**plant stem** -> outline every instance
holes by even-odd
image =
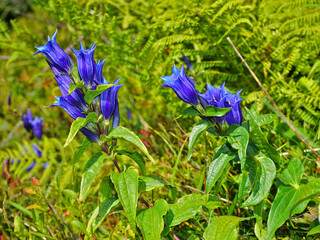
[[[147,206],[145,207],[151,208],[151,207],[142,197],[140,198],[141,202],[142,202]]]
[[[258,78],[255,74],[242,56],[234,45],[230,38],[228,37],[227,39],[243,63],[247,68],[250,73],[263,91],[266,95],[267,97],[275,108],[277,112],[278,112],[280,116],[290,128],[297,136],[310,150],[317,158],[318,162],[320,161],[320,156],[305,140],[298,132],[293,125],[284,115],[271,97]]]
[[[120,174],[122,172],[116,160],[116,155],[113,160],[113,164],[114,163],[116,167]]]

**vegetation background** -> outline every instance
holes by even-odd
[[[243,107],[255,107],[260,114],[277,113],[240,60],[226,39],[229,36],[281,110],[310,145],[317,149],[320,136],[320,3],[316,0],[207,0],[201,1],[143,0],[1,0],[0,7],[0,160],[15,156],[21,160],[19,167],[14,165],[10,172],[11,182],[1,179],[1,195],[0,231],[5,240],[14,236],[15,232],[27,232],[31,239],[42,238],[30,227],[50,226],[52,230],[66,231],[68,225],[79,236],[84,237],[84,226],[98,202],[99,184],[94,185],[86,202],[79,204],[76,200],[82,170],[86,161],[96,150],[94,146],[84,153],[77,165],[72,164],[73,154],[83,136],[79,136],[66,149],[62,147],[67,136],[71,120],[61,109],[46,107],[52,104],[59,90],[44,57],[39,55],[34,56],[36,46],[40,46],[58,29],[57,43],[70,54],[70,47],[78,49],[80,41],[88,48],[94,41],[97,45],[95,59],[106,59],[103,72],[106,79],[111,82],[120,77],[124,84],[119,93],[121,125],[129,127],[137,133],[156,160],[156,165],[147,162],[148,173],[157,175],[178,188],[177,196],[204,191],[204,176],[207,165],[216,151],[206,152],[204,137],[208,137],[211,150],[221,145],[221,139],[204,135],[195,146],[193,157],[186,162],[188,150],[185,144],[193,126],[198,118],[177,118],[186,106],[170,89],[160,87],[162,81],[159,77],[171,74],[172,64],[183,65],[182,52],[191,62],[195,70],[186,73],[197,78],[198,90],[203,91],[206,83],[217,86],[225,82],[229,91],[234,92],[242,88]],[[291,159],[297,158],[304,162],[304,178],[319,177],[320,170],[312,155],[283,121],[278,117],[262,128],[269,142],[282,154],[281,165],[286,166]],[[211,212],[216,215],[237,215],[247,218],[253,216],[252,212],[231,204],[239,186],[240,170],[235,168],[219,182],[216,193],[227,202]],[[36,141],[23,129],[21,117],[29,107],[36,116],[44,117],[44,139],[40,144],[43,154],[41,158],[36,158],[39,163],[32,171],[26,173],[24,168],[34,160],[36,156],[20,154],[24,148],[30,148]],[[305,237],[310,225],[319,215],[318,207],[310,204],[304,213],[294,218],[297,230],[287,221],[275,234],[280,239],[301,239]],[[133,237],[122,211],[115,211],[105,220],[96,233],[97,238],[104,236],[116,239],[123,239]],[[200,220],[201,212],[194,218],[173,229],[180,239],[196,239],[197,234],[205,228],[207,222]],[[254,220],[240,222],[239,235],[241,239],[255,239]],[[167,198],[169,191],[163,187],[147,193],[145,197],[151,199]],[[53,205],[66,224],[60,223],[50,214],[46,215],[46,201]],[[32,193],[31,176],[40,179],[43,197]],[[268,209],[276,193],[277,186],[275,182],[268,197],[266,208]],[[37,217],[26,216],[24,210],[28,206]],[[114,169],[113,163],[106,163],[105,172]],[[14,202],[19,206],[4,204],[4,199]],[[43,170],[39,164],[49,162],[49,167]],[[120,159],[122,165],[130,161],[124,157]],[[18,226],[17,219],[23,219],[24,224]],[[7,105],[10,92],[12,105]],[[96,179],[103,179],[103,172]],[[315,239],[317,234],[306,238]],[[126,114],[129,109],[132,119]]]

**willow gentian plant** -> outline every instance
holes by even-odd
[[[76,164],[83,152],[93,143],[98,144],[101,150],[92,156],[84,167],[81,183],[79,197],[79,201],[84,201],[89,191],[91,185],[107,160],[112,160],[118,171],[107,174],[101,183],[101,188],[103,188],[103,195],[100,199],[100,203],[92,214],[91,218],[87,224],[88,237],[92,235],[110,211],[116,207],[121,202],[122,206],[125,211],[133,232],[133,234],[137,232],[136,227],[136,212],[139,189],[139,176],[138,172],[131,168],[127,169],[121,168],[116,158],[117,155],[125,155],[131,158],[138,164],[142,175],[146,175],[145,161],[142,155],[135,151],[124,150],[120,150],[117,144],[117,139],[123,139],[133,144],[137,147],[152,161],[154,161],[145,146],[137,136],[133,132],[122,126],[119,126],[120,118],[118,96],[118,92],[122,85],[119,85],[120,78],[111,83],[106,80],[102,73],[103,67],[105,60],[96,62],[93,55],[97,46],[93,43],[89,49],[85,49],[80,42],[80,50],[72,49],[76,59],[76,65],[65,51],[56,43],[57,31],[50,40],[48,36],[48,41],[44,46],[36,47],[38,51],[34,54],[42,53],[47,57],[47,61],[53,73],[60,90],[62,96],[56,96],[56,102],[51,105],[51,107],[60,107],[70,115],[74,120],[70,128],[69,134],[65,144],[66,148],[80,130],[86,137],[76,151],[73,163]],[[118,193],[112,196],[113,189]],[[77,71],[73,70],[77,66]],[[144,201],[147,206],[149,205]]]
[[[270,116],[263,118],[259,117],[255,111],[247,109],[248,121],[243,122],[243,116],[241,108],[241,103],[240,90],[234,94],[227,91],[224,83],[219,87],[215,87],[207,83],[207,90],[202,94],[196,89],[194,80],[184,72],[183,64],[180,70],[173,65],[172,75],[160,78],[166,82],[162,86],[171,88],[181,100],[192,105],[182,112],[182,116],[193,115],[200,115],[201,121],[193,128],[189,138],[189,153],[187,159],[191,158],[194,145],[201,135],[206,132],[209,134],[223,138],[225,142],[215,156],[210,165],[207,173],[206,186],[206,193],[209,193],[215,184],[231,161],[235,164],[239,162],[243,175],[240,184],[240,188],[238,200],[242,207],[254,206],[262,202],[266,197],[270,189],[276,174],[276,166],[279,162],[279,155],[275,149],[269,145],[259,127],[270,122]],[[256,181],[249,182],[249,174],[256,177]],[[252,140],[249,142],[249,133]]]

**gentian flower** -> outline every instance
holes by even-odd
[[[107,89],[101,94],[100,105],[101,111],[103,116],[105,120],[110,120],[112,116],[118,118],[119,112],[119,110],[117,110],[118,106],[118,104],[117,95],[118,91],[123,84],[119,85],[117,85],[110,87],[112,88]],[[118,84],[120,80],[120,78],[114,82],[114,84]],[[109,83],[105,81],[105,84],[109,84]]]
[[[33,149],[35,152],[37,157],[41,157],[42,155],[42,153],[36,144],[32,144],[33,148]]]
[[[182,65],[181,70],[177,69],[174,64],[172,72],[173,70],[173,72],[171,76],[160,77],[166,83],[161,86],[165,87],[169,87],[173,89],[177,95],[181,100],[190,104],[197,105],[198,105],[197,91],[195,88],[195,84],[190,77],[185,74],[184,69],[184,65]]]
[[[56,39],[57,31],[56,31],[52,38],[52,41],[49,36],[47,42],[44,46],[36,47],[38,51],[33,55],[35,55],[39,53],[43,53],[49,60],[55,68],[64,73],[71,74],[72,72],[73,63],[71,59],[60,46],[56,43]]]
[[[43,164],[42,168],[44,168],[44,169],[48,167],[49,166],[49,162],[47,162]]]
[[[51,63],[47,60],[48,64],[51,68],[53,72],[55,75],[55,77],[54,77],[56,81],[63,96],[67,95],[69,92],[70,83],[73,82],[73,81],[69,75],[62,72],[58,69]]]
[[[11,106],[11,93],[10,91],[7,99],[8,106]]]
[[[32,164],[29,165],[26,169],[27,172],[31,171],[33,169],[37,162],[35,161],[33,161]]]
[[[127,107],[126,106],[127,117],[130,122],[132,119],[132,115],[130,109]]]
[[[72,50],[76,56],[77,60],[77,65],[79,74],[81,78],[89,89],[93,86],[93,82],[95,77],[96,64],[93,57],[94,51],[96,47],[93,43],[89,50],[85,50],[80,41],[80,50],[78,50],[72,49]]]
[[[213,117],[216,122],[220,125],[225,125],[225,121],[229,126],[233,124],[237,124],[241,125],[243,117],[241,110],[240,103],[242,99],[239,97],[240,89],[235,95],[228,92],[225,88],[225,82],[218,88],[214,87],[207,83],[207,91],[203,94],[199,94],[199,99],[202,106],[205,110],[205,106],[208,105],[214,106],[220,108],[226,108],[231,107],[231,110],[225,115],[221,117]]]
[[[240,89],[236,94],[228,94],[226,100],[226,107],[231,107],[231,109],[226,115],[227,119],[226,120],[229,126],[233,124],[236,124],[241,125],[243,120],[243,116],[240,105],[241,100],[243,100],[239,95],[241,91]]]
[[[32,125],[33,118],[32,113],[30,109],[28,109],[26,114],[22,115],[22,119],[24,128],[28,131],[28,132],[32,130],[33,126]]]
[[[32,123],[33,130],[34,134],[35,135],[37,139],[41,140],[42,136],[42,124],[43,120],[42,116],[41,118],[36,117],[31,123]]]
[[[190,62],[188,58],[182,53],[183,60],[187,66],[190,71],[193,71],[194,70],[193,67]]]

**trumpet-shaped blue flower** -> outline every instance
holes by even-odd
[[[220,125],[225,125],[225,121],[229,126],[233,124],[237,124],[241,125],[242,121],[243,121],[243,117],[240,105],[242,99],[238,96],[241,90],[234,94],[229,93],[225,88],[225,82],[218,88],[214,87],[207,83],[207,92],[203,93],[204,94],[199,94],[199,99],[201,104],[204,109],[206,105],[211,105],[220,108],[226,108],[231,107],[231,110],[225,115],[221,117],[214,117],[214,120]]]
[[[31,171],[33,169],[37,162],[35,161],[33,161],[32,164],[29,165],[26,169],[27,172]]]
[[[22,119],[24,128],[28,131],[28,132],[32,130],[33,126],[32,125],[33,116],[31,111],[32,110],[28,109],[26,114],[22,115]]]
[[[34,135],[35,135],[37,139],[41,140],[42,136],[42,124],[43,120],[42,116],[41,118],[36,117],[32,122],[32,124]]]
[[[93,86],[93,82],[95,77],[96,64],[93,57],[94,51],[96,47],[95,44],[91,44],[93,45],[87,50],[84,49],[81,43],[80,44],[80,50],[78,50],[72,49],[72,50],[76,56],[77,60],[77,65],[79,74],[81,78],[84,82],[87,87],[87,88],[91,88]]]
[[[70,83],[73,82],[73,81],[69,75],[60,71],[51,63],[47,60],[48,64],[51,68],[55,76],[56,77],[54,77],[56,81],[63,96],[67,95],[69,92]]]
[[[195,88],[195,84],[190,77],[185,74],[184,69],[184,65],[182,65],[181,70],[175,67],[175,64],[173,67],[172,73],[173,72],[171,76],[160,77],[164,82],[165,80],[165,84],[161,85],[164,87],[168,87],[172,88],[179,98],[185,102],[190,103],[188,104],[198,105],[197,91]]]
[[[115,125],[113,126],[118,126],[119,124],[119,108],[118,104],[117,95],[118,91],[123,84],[119,85],[116,85],[106,90],[101,94],[100,101],[100,106],[102,114],[105,120],[110,120],[113,115],[113,121]],[[114,82],[114,84],[118,84],[120,80],[120,78]],[[105,81],[105,84],[109,84],[109,83]]]
[[[42,153],[36,144],[32,144],[33,149],[36,154],[37,157],[41,157],[42,155]]]
[[[36,47],[38,51],[34,54],[43,53],[56,68],[60,71],[64,73],[71,74],[73,65],[73,63],[71,59],[60,46],[56,43],[56,39],[57,31],[56,31],[52,38],[52,41],[49,36],[47,42],[44,46]]]

